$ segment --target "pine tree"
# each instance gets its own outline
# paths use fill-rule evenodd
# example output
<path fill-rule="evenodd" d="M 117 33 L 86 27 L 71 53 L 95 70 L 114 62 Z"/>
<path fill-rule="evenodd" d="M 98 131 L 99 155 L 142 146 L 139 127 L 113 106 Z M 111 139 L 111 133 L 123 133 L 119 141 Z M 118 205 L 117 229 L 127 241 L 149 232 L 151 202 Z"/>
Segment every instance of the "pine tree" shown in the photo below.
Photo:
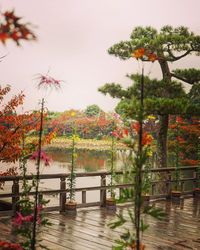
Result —
<path fill-rule="evenodd" d="M 170 64 L 178 61 L 192 54 L 199 56 L 200 48 L 200 36 L 196 35 L 188 30 L 188 28 L 180 26 L 181 27 L 174 28 L 170 26 L 165 26 L 159 31 L 151 27 L 142 27 L 138 26 L 131 32 L 130 40 L 126 41 L 122 41 L 112 46 L 108 51 L 108 53 L 124 60 L 134 57 L 137 59 L 139 58 L 143 61 L 150 62 L 157 61 L 160 67 L 162 74 L 162 81 L 166 88 L 174 84 L 171 78 L 175 78 L 191 84 L 198 82 L 200 78 L 200 71 L 192 69 L 188 70 L 176 70 L 172 71 L 169 66 Z M 158 141 L 159 148 L 158 146 L 159 163 L 160 167 L 167 167 L 167 137 L 169 121 L 169 112 L 164 112 L 159 114 L 159 121 L 160 125 Z M 167 95 L 163 96 L 163 100 L 160 100 L 160 108 L 165 100 L 165 98 L 169 98 L 167 91 L 162 93 Z M 119 97 L 116 93 L 116 87 L 114 90 L 107 92 L 112 96 Z M 144 51 L 148 52 L 148 55 L 141 57 L 142 52 Z M 118 90 L 122 91 L 119 85 L 117 85 Z M 189 112 L 191 109 L 188 109 Z"/>

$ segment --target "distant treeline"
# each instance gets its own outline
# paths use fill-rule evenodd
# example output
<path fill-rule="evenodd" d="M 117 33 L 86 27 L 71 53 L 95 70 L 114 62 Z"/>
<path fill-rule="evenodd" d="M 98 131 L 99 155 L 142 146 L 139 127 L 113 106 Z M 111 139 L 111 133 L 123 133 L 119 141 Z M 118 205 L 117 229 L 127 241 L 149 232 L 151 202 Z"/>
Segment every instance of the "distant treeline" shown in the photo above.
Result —
<path fill-rule="evenodd" d="M 72 134 L 72 130 L 75 129 L 77 134 L 82 138 L 90 139 L 92 138 L 101 139 L 106 137 L 110 135 L 111 131 L 115 128 L 116 122 L 115 118 L 114 113 L 107 113 L 102 110 L 96 105 L 89 105 L 86 109 L 82 111 L 73 109 L 62 112 L 49 112 L 47 117 L 47 123 L 45 127 L 48 131 L 56 130 L 58 136 L 69 136 Z"/>

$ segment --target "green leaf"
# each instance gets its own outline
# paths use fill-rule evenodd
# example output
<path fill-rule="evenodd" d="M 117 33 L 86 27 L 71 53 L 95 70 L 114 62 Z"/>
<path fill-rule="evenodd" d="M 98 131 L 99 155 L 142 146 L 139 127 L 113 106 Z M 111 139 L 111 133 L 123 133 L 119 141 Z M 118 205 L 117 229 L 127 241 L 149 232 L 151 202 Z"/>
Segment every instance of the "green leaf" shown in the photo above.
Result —
<path fill-rule="evenodd" d="M 135 220 L 133 212 L 129 209 L 128 208 L 128 213 L 131 220 L 134 225 L 135 221 Z"/>
<path fill-rule="evenodd" d="M 127 222 L 127 221 L 123 216 L 123 214 L 117 214 L 115 215 L 119 218 L 118 219 L 109 223 L 108 222 L 108 226 L 112 229 L 114 229 L 123 225 L 123 224 Z"/>
<path fill-rule="evenodd" d="M 150 215 L 155 218 L 161 220 L 163 220 L 165 218 L 166 214 L 163 210 L 162 208 L 157 208 L 153 206 L 146 206 L 144 209 L 143 213 L 146 214 Z"/>
<path fill-rule="evenodd" d="M 146 230 L 149 228 L 149 225 L 144 223 L 144 222 L 142 219 L 140 222 L 140 231 L 144 232 Z"/>
<path fill-rule="evenodd" d="M 127 241 L 131 236 L 130 232 L 128 229 L 126 232 L 120 235 L 121 236 L 119 237 L 125 241 Z"/>

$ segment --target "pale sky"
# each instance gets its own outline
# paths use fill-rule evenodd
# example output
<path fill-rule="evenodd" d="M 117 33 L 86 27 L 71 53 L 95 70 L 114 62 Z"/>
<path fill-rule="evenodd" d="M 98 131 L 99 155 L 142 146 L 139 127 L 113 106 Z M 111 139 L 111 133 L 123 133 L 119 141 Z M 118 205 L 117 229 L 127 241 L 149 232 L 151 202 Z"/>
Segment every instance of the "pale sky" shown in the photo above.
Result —
<path fill-rule="evenodd" d="M 24 42 L 21 48 L 17 47 L 13 42 L 9 42 L 6 47 L 1 45 L 1 55 L 7 54 L 7 57 L 2 60 L 0 67 L 0 84 L 8 84 L 12 85 L 12 93 L 15 94 L 24 89 L 26 97 L 24 106 L 25 110 L 29 110 L 38 108 L 38 101 L 44 94 L 37 91 L 35 78 L 38 73 L 45 74 L 50 70 L 50 75 L 56 79 L 60 79 L 65 81 L 60 92 L 56 91 L 49 93 L 46 98 L 48 110 L 63 111 L 70 108 L 83 109 L 88 105 L 97 104 L 106 111 L 113 110 L 117 102 L 108 96 L 106 97 L 96 90 L 105 83 L 117 82 L 127 86 L 131 83 L 124 75 L 139 72 L 138 63 L 134 60 L 123 61 L 107 53 L 107 49 L 114 44 L 122 40 L 127 40 L 133 28 L 138 25 L 145 26 L 150 25 L 158 29 L 167 24 L 174 26 L 184 25 L 188 27 L 197 34 L 200 34 L 200 24 L 199 20 L 200 0 L 88 0 L 0 0 L 0 9 L 2 12 L 14 8 L 17 15 L 24 17 L 24 21 L 30 22 L 36 26 L 34 29 L 38 37 L 38 42 Z M 177 67 L 199 67 L 200 58 L 190 58 Z M 146 73 L 152 72 L 152 77 L 156 76 L 160 77 L 159 69 L 156 61 L 151 68 L 148 63 L 145 68 Z"/>

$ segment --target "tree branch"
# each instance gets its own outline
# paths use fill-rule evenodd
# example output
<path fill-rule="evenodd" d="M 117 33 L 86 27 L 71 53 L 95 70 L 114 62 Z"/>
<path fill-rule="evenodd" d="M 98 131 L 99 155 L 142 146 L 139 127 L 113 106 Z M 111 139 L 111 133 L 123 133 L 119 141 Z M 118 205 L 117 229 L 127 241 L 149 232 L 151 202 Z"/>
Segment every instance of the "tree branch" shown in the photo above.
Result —
<path fill-rule="evenodd" d="M 179 56 L 175 56 L 170 49 L 170 45 L 168 43 L 168 47 L 167 52 L 168 52 L 170 57 L 172 58 L 167 60 L 171 62 L 173 62 L 179 60 L 184 57 L 191 53 L 193 51 L 195 51 L 191 49 L 187 51 L 183 54 Z"/>
<path fill-rule="evenodd" d="M 171 77 L 173 77 L 180 80 L 192 85 L 197 81 L 187 79 L 183 77 L 177 75 L 173 73 L 171 73 Z"/>

